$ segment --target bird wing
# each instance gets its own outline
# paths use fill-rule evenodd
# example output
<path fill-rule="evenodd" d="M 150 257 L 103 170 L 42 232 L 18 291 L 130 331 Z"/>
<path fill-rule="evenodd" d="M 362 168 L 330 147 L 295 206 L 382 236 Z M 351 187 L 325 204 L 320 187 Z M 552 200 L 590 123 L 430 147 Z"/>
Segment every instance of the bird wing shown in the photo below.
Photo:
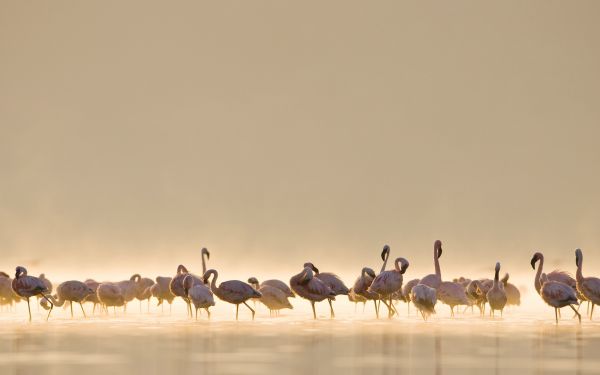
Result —
<path fill-rule="evenodd" d="M 319 295 L 328 295 L 333 294 L 333 291 L 324 282 L 319 279 L 315 278 L 313 278 L 309 280 L 309 281 L 306 285 L 308 290 L 312 293 Z"/>
<path fill-rule="evenodd" d="M 586 278 L 583 284 L 586 291 L 593 295 L 600 296 L 600 279 L 593 277 L 588 277 L 590 278 Z"/>
<path fill-rule="evenodd" d="M 558 270 L 555 270 L 547 274 L 548 280 L 552 281 L 556 281 L 570 286 L 573 288 L 576 288 L 576 282 L 574 278 L 567 272 Z"/>
<path fill-rule="evenodd" d="M 557 282 L 546 282 L 542 288 L 543 294 L 546 298 L 557 301 L 567 301 L 571 300 L 575 303 L 577 302 L 577 298 L 575 294 L 574 290 L 567 285 L 563 283 Z"/>

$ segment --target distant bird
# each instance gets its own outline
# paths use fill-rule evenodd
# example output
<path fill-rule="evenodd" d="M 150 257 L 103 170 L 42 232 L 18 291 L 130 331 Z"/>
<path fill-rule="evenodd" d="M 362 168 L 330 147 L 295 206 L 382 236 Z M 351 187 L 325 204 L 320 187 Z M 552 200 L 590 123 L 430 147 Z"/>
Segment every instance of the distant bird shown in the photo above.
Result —
<path fill-rule="evenodd" d="M 442 281 L 441 276 L 441 272 L 439 262 L 439 258 L 442 254 L 442 243 L 439 239 L 434 242 L 434 264 L 435 274 L 430 274 L 426 276 L 421 279 L 420 283 L 431 287 L 437 290 Z"/>
<path fill-rule="evenodd" d="M 504 286 L 504 288 L 507 298 L 507 306 L 520 306 L 520 292 L 518 288 L 513 284 L 508 282 L 509 278 L 509 274 L 507 272 L 501 280 Z"/>
<path fill-rule="evenodd" d="M 460 284 L 465 288 L 467 288 L 468 285 L 472 280 L 461 276 L 461 277 L 453 279 L 454 280 L 452 281 Z"/>
<path fill-rule="evenodd" d="M 84 302 L 88 302 L 93 303 L 93 307 L 92 314 L 95 314 L 96 305 L 101 304 L 98 298 L 97 293 L 97 289 L 100 284 L 100 283 L 92 279 L 88 279 L 83 282 L 87 285 L 86 286 L 92 289 L 93 293 L 87 296 L 83 301 Z"/>
<path fill-rule="evenodd" d="M 242 303 L 248 307 L 252 313 L 252 318 L 254 321 L 255 311 L 246 302 L 248 299 L 263 296 L 260 292 L 256 291 L 253 287 L 248 284 L 238 280 L 232 280 L 221 282 L 217 288 L 216 281 L 218 277 L 218 271 L 211 269 L 204 274 L 203 279 L 205 283 L 208 282 L 211 275 L 213 276 L 210 285 L 212 292 L 220 299 L 226 302 L 236 305 L 236 320 L 238 320 L 239 306 Z"/>
<path fill-rule="evenodd" d="M 395 310 L 392 301 L 392 294 L 402 289 L 403 275 L 409 266 L 409 262 L 405 259 L 400 257 L 395 260 L 395 270 L 384 271 L 377 275 L 367 290 L 372 293 L 377 293 L 382 301 L 388 309 L 388 318 L 391 318 Z M 389 306 L 387 301 L 385 300 L 389 300 Z M 402 266 L 399 265 L 401 262 Z"/>
<path fill-rule="evenodd" d="M 426 321 L 431 314 L 435 314 L 435 307 L 437 300 L 437 293 L 435 289 L 423 284 L 417 284 L 412 287 L 410 294 L 410 298 L 415 306 L 421 314 L 423 319 Z"/>
<path fill-rule="evenodd" d="M 73 303 L 79 303 L 84 317 L 86 317 L 85 311 L 82 304 L 86 297 L 94 293 L 94 291 L 83 282 L 74 280 L 70 280 L 59 284 L 56 290 L 56 296 L 47 295 L 47 298 L 51 300 L 54 306 L 62 306 L 66 301 L 70 302 L 71 317 L 73 318 Z M 40 303 L 45 310 L 51 310 L 44 298 Z"/>
<path fill-rule="evenodd" d="M 335 299 L 336 294 L 330 287 L 318 278 L 314 277 L 313 269 L 309 266 L 305 266 L 300 273 L 291 277 L 290 282 L 291 289 L 299 296 L 310 301 L 312 307 L 314 320 L 316 318 L 315 302 L 320 302 L 326 299 Z"/>
<path fill-rule="evenodd" d="M 194 284 L 197 283 L 205 283 L 205 280 L 198 277 L 189 273 L 188 269 L 183 265 L 179 265 L 177 269 L 177 273 L 172 279 L 169 286 L 171 293 L 176 296 L 180 297 L 186 302 L 188 315 L 192 317 L 191 303 L 183 286 L 183 280 L 188 274 L 192 276 L 195 280 Z"/>
<path fill-rule="evenodd" d="M 368 300 L 373 300 L 375 308 L 376 316 L 379 317 L 379 311 L 377 301 L 379 300 L 379 296 L 377 293 L 369 292 L 368 289 L 371 285 L 376 276 L 374 271 L 368 267 L 363 267 L 361 271 L 361 275 L 357 278 L 352 288 L 351 289 L 356 296 L 359 303 L 361 298 L 366 302 Z"/>
<path fill-rule="evenodd" d="M 548 279 L 546 274 L 544 272 L 540 277 L 540 282 L 541 286 L 540 291 L 540 295 L 546 303 L 555 309 L 555 314 L 556 324 L 558 324 L 558 309 L 564 307 L 568 306 L 572 308 L 579 319 L 580 324 L 581 322 L 581 316 L 577 310 L 571 305 L 575 305 L 579 304 L 576 293 L 569 285 L 556 281 L 552 281 Z"/>
<path fill-rule="evenodd" d="M 507 297 L 503 285 L 499 280 L 500 263 L 497 261 L 495 268 L 495 274 L 492 288 L 486 293 L 487 300 L 490 306 L 490 315 L 493 316 L 495 310 L 500 310 L 502 316 L 503 310 L 507 302 Z"/>
<path fill-rule="evenodd" d="M 108 314 L 108 307 L 112 306 L 116 315 L 115 307 L 125 306 L 125 299 L 120 288 L 116 283 L 107 282 L 103 282 L 98 285 L 97 292 L 98 299 L 106 313 Z"/>
<path fill-rule="evenodd" d="M 139 282 L 142 277 L 138 274 L 133 274 L 128 280 L 124 280 L 116 283 L 116 285 L 120 288 L 124 301 L 124 311 L 128 310 L 127 309 L 127 303 L 133 300 L 136 296 Z"/>
<path fill-rule="evenodd" d="M 310 267 L 313 271 L 315 273 L 315 277 L 319 279 L 324 283 L 332 290 L 335 295 L 348 295 L 349 290 L 340 278 L 336 275 L 332 273 L 326 272 L 320 272 L 312 263 L 308 262 L 304 264 L 304 267 Z M 335 313 L 332 305 L 332 301 L 336 299 L 333 298 L 328 298 L 330 309 L 331 318 L 335 318 Z"/>
<path fill-rule="evenodd" d="M 170 309 L 175 296 L 170 289 L 170 285 L 173 278 L 160 276 L 159 276 L 155 278 L 156 283 L 150 287 L 150 291 L 153 297 L 157 298 L 158 302 L 157 306 L 162 306 L 162 310 L 164 311 L 164 306 L 163 302 L 166 301 L 169 303 Z"/>
<path fill-rule="evenodd" d="M 4 272 L 0 272 L 0 306 L 7 306 L 10 308 L 14 303 L 20 299 L 15 293 L 12 288 L 12 280 L 8 274 Z"/>
<path fill-rule="evenodd" d="M 487 292 L 492 288 L 493 284 L 493 280 L 488 279 L 484 279 L 472 280 L 468 285 L 466 289 L 466 293 L 471 303 L 475 304 L 480 310 L 480 315 L 484 316 L 485 310 L 485 305 L 487 302 Z"/>
<path fill-rule="evenodd" d="M 364 308 L 367 301 L 367 299 L 361 295 L 355 293 L 354 289 L 352 286 L 350 289 L 349 287 L 348 299 L 350 302 L 354 302 L 355 304 L 355 314 L 356 312 L 358 303 L 363 303 L 363 311 L 364 313 Z M 376 308 L 377 310 L 377 306 L 376 304 Z"/>
<path fill-rule="evenodd" d="M 183 282 L 184 289 L 187 291 L 187 295 L 189 299 L 195 308 L 195 318 L 197 321 L 198 315 L 198 310 L 202 308 L 206 310 L 209 320 L 211 314 L 209 310 L 210 307 L 215 305 L 213 294 L 210 289 L 202 283 L 197 283 L 197 280 L 193 276 L 188 274 L 184 279 Z"/>
<path fill-rule="evenodd" d="M 263 295 L 257 298 L 260 302 L 264 304 L 269 310 L 271 315 L 278 314 L 280 310 L 288 308 L 289 309 L 294 309 L 288 299 L 288 295 L 280 289 L 269 285 L 261 285 L 257 291 Z"/>
<path fill-rule="evenodd" d="M 451 316 L 454 316 L 454 307 L 460 305 L 470 305 L 470 302 L 466 295 L 464 287 L 461 284 L 453 282 L 442 282 L 437 289 L 437 299 L 443 303 L 449 305 L 451 309 Z"/>
<path fill-rule="evenodd" d="M 591 311 L 589 316 L 591 321 L 593 317 L 594 306 L 597 304 L 600 304 L 600 279 L 595 277 L 584 277 L 582 273 L 582 269 L 583 257 L 581 249 L 576 249 L 575 253 L 576 255 L 576 263 L 577 267 L 576 278 L 576 282 L 577 290 L 592 304 Z"/>
<path fill-rule="evenodd" d="M 36 277 L 27 275 L 27 271 L 25 267 L 19 266 L 16 269 L 15 277 L 11 282 L 13 291 L 19 296 L 26 299 L 28 305 L 29 321 L 32 321 L 29 299 L 34 296 L 38 296 L 47 300 L 51 304 L 50 312 L 53 306 L 52 302 L 48 300 L 46 294 L 48 291 L 46 286 L 42 280 Z M 49 312 L 47 319 L 49 318 Z"/>
<path fill-rule="evenodd" d="M 280 280 L 276 279 L 272 279 L 261 281 L 260 283 L 256 277 L 252 277 L 248 279 L 248 284 L 255 285 L 257 290 L 261 287 L 266 285 L 274 287 L 282 291 L 287 297 L 294 298 L 295 296 L 290 287 L 284 282 Z"/>
<path fill-rule="evenodd" d="M 142 308 L 142 301 L 147 300 L 148 304 L 148 311 L 149 313 L 150 298 L 153 296 L 150 290 L 151 286 L 155 284 L 154 280 L 150 279 L 151 278 L 140 277 L 136 285 L 136 294 L 135 298 L 140 301 L 140 313 Z"/>
<path fill-rule="evenodd" d="M 404 300 L 407 304 L 407 307 L 409 313 L 410 311 L 410 303 L 412 300 L 412 296 L 411 292 L 414 287 L 420 283 L 420 279 L 413 279 L 404 284 L 404 285 L 402 289 L 402 295 Z"/>

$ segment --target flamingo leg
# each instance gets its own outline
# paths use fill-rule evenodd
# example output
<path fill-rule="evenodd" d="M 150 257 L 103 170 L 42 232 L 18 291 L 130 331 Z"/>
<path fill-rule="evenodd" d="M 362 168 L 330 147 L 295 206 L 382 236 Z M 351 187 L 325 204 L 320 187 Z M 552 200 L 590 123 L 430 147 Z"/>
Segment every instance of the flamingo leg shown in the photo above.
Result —
<path fill-rule="evenodd" d="M 196 307 L 195 310 L 195 320 L 198 320 L 198 307 Z"/>
<path fill-rule="evenodd" d="M 239 306 L 239 304 L 236 304 L 236 320 L 238 320 Z"/>
<path fill-rule="evenodd" d="M 206 311 L 208 316 L 208 320 L 209 318 L 210 320 L 211 314 L 208 308 L 205 308 Z"/>
<path fill-rule="evenodd" d="M 72 319 L 74 317 L 73 310 L 73 306 L 71 300 L 69 303 L 70 307 L 71 315 Z"/>
<path fill-rule="evenodd" d="M 596 304 L 592 302 L 592 305 L 590 315 L 590 320 L 592 320 L 593 316 L 594 309 L 595 305 Z"/>
<path fill-rule="evenodd" d="M 555 316 L 556 324 L 558 324 L 558 311 L 557 313 L 558 309 L 556 307 L 555 309 Z"/>
<path fill-rule="evenodd" d="M 571 305 L 569 305 L 573 310 L 578 317 L 579 321 L 580 325 L 581 323 L 581 316 L 579 312 Z"/>
<path fill-rule="evenodd" d="M 32 320 L 32 318 L 30 309 L 30 305 L 29 296 L 27 299 L 28 308 L 29 316 L 29 322 L 33 321 Z"/>
<path fill-rule="evenodd" d="M 454 309 L 453 311 L 454 306 L 450 306 L 451 308 L 451 317 L 454 317 Z"/>
<path fill-rule="evenodd" d="M 328 300 L 330 307 L 330 316 L 332 319 L 335 318 L 335 314 L 332 306 L 332 302 L 331 299 L 328 299 Z"/>
<path fill-rule="evenodd" d="M 44 298 L 50 305 L 50 309 L 48 313 L 46 321 L 47 320 L 48 322 L 51 313 L 54 306 L 54 305 L 44 294 L 40 294 L 42 298 Z M 28 302 L 29 304 L 29 299 Z"/>
<path fill-rule="evenodd" d="M 363 313 L 364 313 L 366 305 L 366 302 L 363 302 Z"/>
<path fill-rule="evenodd" d="M 313 313 L 313 317 L 316 321 L 317 317 L 316 318 L 315 302 L 313 301 L 311 301 L 311 304 Z"/>
<path fill-rule="evenodd" d="M 254 320 L 255 316 L 255 310 L 253 309 L 244 301 L 243 303 L 249 308 L 252 313 L 252 320 Z"/>
<path fill-rule="evenodd" d="M 379 319 L 379 312 L 377 302 L 377 300 L 373 300 L 374 302 L 375 310 L 377 319 Z"/>
<path fill-rule="evenodd" d="M 558 308 L 558 314 L 559 318 L 561 318 L 562 320 L 561 312 L 560 308 L 559 310 Z"/>
<path fill-rule="evenodd" d="M 79 302 L 81 309 L 85 319 L 86 318 L 87 318 L 85 311 L 81 302 L 80 303 Z"/>

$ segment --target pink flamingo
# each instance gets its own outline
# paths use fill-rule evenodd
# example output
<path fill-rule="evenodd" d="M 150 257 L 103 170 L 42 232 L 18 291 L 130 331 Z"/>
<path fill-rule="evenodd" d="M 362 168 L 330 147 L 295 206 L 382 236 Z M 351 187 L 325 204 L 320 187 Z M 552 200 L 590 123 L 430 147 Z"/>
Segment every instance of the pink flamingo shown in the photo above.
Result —
<path fill-rule="evenodd" d="M 348 295 L 349 290 L 340 278 L 336 275 L 332 273 L 326 272 L 320 272 L 312 263 L 308 262 L 304 264 L 304 267 L 310 267 L 313 271 L 315 273 L 315 277 L 322 281 L 322 282 L 328 286 L 335 295 Z M 335 318 L 335 313 L 333 309 L 332 302 L 335 298 L 328 298 L 330 309 L 331 318 Z"/>
<path fill-rule="evenodd" d="M 383 302 L 388 308 L 388 318 L 391 318 L 395 310 L 392 303 L 392 295 L 402 288 L 403 275 L 409 266 L 409 262 L 403 258 L 397 258 L 395 261 L 395 269 L 393 270 L 381 272 L 373 281 L 368 289 L 369 292 L 378 294 Z M 389 298 L 389 306 L 387 301 L 385 300 Z M 402 266 L 399 265 L 401 262 Z"/>
<path fill-rule="evenodd" d="M 591 302 L 591 311 L 589 316 L 591 321 L 592 320 L 594 308 L 595 304 L 600 304 L 600 279 L 595 277 L 584 277 L 582 273 L 582 269 L 583 257 L 581 249 L 576 249 L 575 253 L 576 255 L 576 263 L 577 267 L 576 278 L 576 285 L 577 289 L 587 300 Z"/>
<path fill-rule="evenodd" d="M 579 304 L 577 296 L 574 290 L 569 285 L 556 281 L 549 280 L 546 274 L 544 272 L 540 278 L 540 282 L 541 286 L 540 291 L 540 295 L 546 303 L 555 309 L 555 314 L 556 324 L 558 324 L 558 312 L 560 308 L 568 306 L 572 308 L 579 319 L 580 324 L 581 322 L 581 316 L 577 310 L 572 306 L 573 304 L 577 305 Z"/>
<path fill-rule="evenodd" d="M 26 299 L 28 305 L 29 321 L 32 321 L 30 306 L 30 297 L 37 296 L 46 299 L 51 306 L 47 319 L 48 320 L 53 305 L 52 303 L 45 294 L 48 291 L 46 286 L 43 281 L 36 277 L 27 275 L 27 271 L 25 267 L 19 266 L 16 269 L 15 277 L 12 281 L 12 290 L 19 296 Z"/>
<path fill-rule="evenodd" d="M 84 317 L 86 316 L 82 303 L 86 297 L 94 293 L 94 291 L 84 283 L 76 280 L 72 280 L 61 283 L 57 288 L 57 297 L 49 295 L 46 297 L 53 302 L 53 306 L 62 306 L 66 301 L 70 301 L 71 316 L 73 319 L 73 302 L 79 303 Z M 52 310 L 43 299 L 40 304 L 45 310 Z"/>
<path fill-rule="evenodd" d="M 494 310 L 500 310 L 502 316 L 503 310 L 507 302 L 507 298 L 504 290 L 503 285 L 499 280 L 500 263 L 497 261 L 495 268 L 495 274 L 493 283 L 492 288 L 488 291 L 486 295 L 488 302 L 490 306 L 490 315 L 494 317 Z"/>
<path fill-rule="evenodd" d="M 353 287 L 351 288 L 356 295 L 362 297 L 365 301 L 369 300 L 373 300 L 375 307 L 376 317 L 379 317 L 379 311 L 377 303 L 379 299 L 379 295 L 376 293 L 369 292 L 368 289 L 371 285 L 373 281 L 376 277 L 375 272 L 371 268 L 367 267 L 363 267 L 361 271 L 361 276 L 357 278 L 355 282 Z"/>
<path fill-rule="evenodd" d="M 196 283 L 195 284 L 196 280 L 192 275 L 188 275 L 184 278 L 183 283 L 184 289 L 186 290 L 188 298 L 194 305 L 195 309 L 195 318 L 197 321 L 198 315 L 198 310 L 203 307 L 206 311 L 209 319 L 211 314 L 209 310 L 210 307 L 215 305 L 213 294 L 209 288 L 202 283 Z"/>
<path fill-rule="evenodd" d="M 420 283 L 436 289 L 439 287 L 442 281 L 441 276 L 441 272 L 439 262 L 439 258 L 442 254 L 442 243 L 439 239 L 434 242 L 434 262 L 435 274 L 430 274 L 421 279 Z"/>
<path fill-rule="evenodd" d="M 211 269 L 204 274 L 203 279 L 205 283 L 207 283 L 211 275 L 213 276 L 210 284 L 212 292 L 220 299 L 224 301 L 236 305 L 236 320 L 238 320 L 239 306 L 242 303 L 248 307 L 252 313 L 252 318 L 254 321 L 255 311 L 245 302 L 249 299 L 263 296 L 260 292 L 256 291 L 253 287 L 248 284 L 238 280 L 232 280 L 221 282 L 217 288 L 216 281 L 218 277 L 218 271 Z"/>
<path fill-rule="evenodd" d="M 195 279 L 194 283 L 205 283 L 205 280 L 198 277 L 189 273 L 188 269 L 183 265 L 179 265 L 177 269 L 177 273 L 172 279 L 169 286 L 171 293 L 176 296 L 181 297 L 186 303 L 188 308 L 187 311 L 189 316 L 192 317 L 191 303 L 188 297 L 183 285 L 183 281 L 186 276 L 190 275 Z"/>
<path fill-rule="evenodd" d="M 310 301 L 312 307 L 314 319 L 317 319 L 315 307 L 315 302 L 320 302 L 326 299 L 335 299 L 335 292 L 321 280 L 315 277 L 314 276 L 313 269 L 309 266 L 305 266 L 302 272 L 291 277 L 290 282 L 291 289 L 299 296 Z"/>

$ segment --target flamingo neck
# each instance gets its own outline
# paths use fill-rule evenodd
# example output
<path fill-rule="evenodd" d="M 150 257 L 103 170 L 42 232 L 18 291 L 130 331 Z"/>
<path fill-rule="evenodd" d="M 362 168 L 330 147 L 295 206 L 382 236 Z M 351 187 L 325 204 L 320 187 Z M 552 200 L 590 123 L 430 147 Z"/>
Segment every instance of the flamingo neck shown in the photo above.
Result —
<path fill-rule="evenodd" d="M 441 271 L 439 263 L 438 255 L 438 251 L 437 247 L 434 247 L 434 261 L 435 273 L 441 281 Z"/>
<path fill-rule="evenodd" d="M 58 298 L 59 296 L 58 301 L 54 296 L 50 295 L 45 295 L 46 298 L 50 300 L 53 304 L 55 306 L 56 306 L 60 307 L 64 305 L 65 299 L 61 298 L 63 297 L 59 295 Z"/>
<path fill-rule="evenodd" d="M 390 251 L 387 251 L 386 254 L 386 256 L 381 269 L 380 273 L 385 271 L 385 270 L 388 260 L 390 253 Z"/>
<path fill-rule="evenodd" d="M 206 255 L 203 251 L 202 256 L 202 264 L 203 274 L 206 273 L 206 266 L 205 255 Z"/>
<path fill-rule="evenodd" d="M 535 278 L 535 283 L 534 281 L 535 288 L 539 295 L 541 288 L 542 284 L 540 280 L 543 269 L 544 261 L 544 259 L 542 255 L 539 259 L 539 266 L 538 266 Z"/>
<path fill-rule="evenodd" d="M 581 255 L 578 260 L 577 267 L 576 275 L 576 279 L 578 282 L 582 282 L 584 278 L 582 272 L 582 264 L 583 260 Z"/>
<path fill-rule="evenodd" d="M 495 273 L 493 285 L 494 288 L 498 288 L 499 284 L 499 271 L 498 267 L 495 271 Z"/>

